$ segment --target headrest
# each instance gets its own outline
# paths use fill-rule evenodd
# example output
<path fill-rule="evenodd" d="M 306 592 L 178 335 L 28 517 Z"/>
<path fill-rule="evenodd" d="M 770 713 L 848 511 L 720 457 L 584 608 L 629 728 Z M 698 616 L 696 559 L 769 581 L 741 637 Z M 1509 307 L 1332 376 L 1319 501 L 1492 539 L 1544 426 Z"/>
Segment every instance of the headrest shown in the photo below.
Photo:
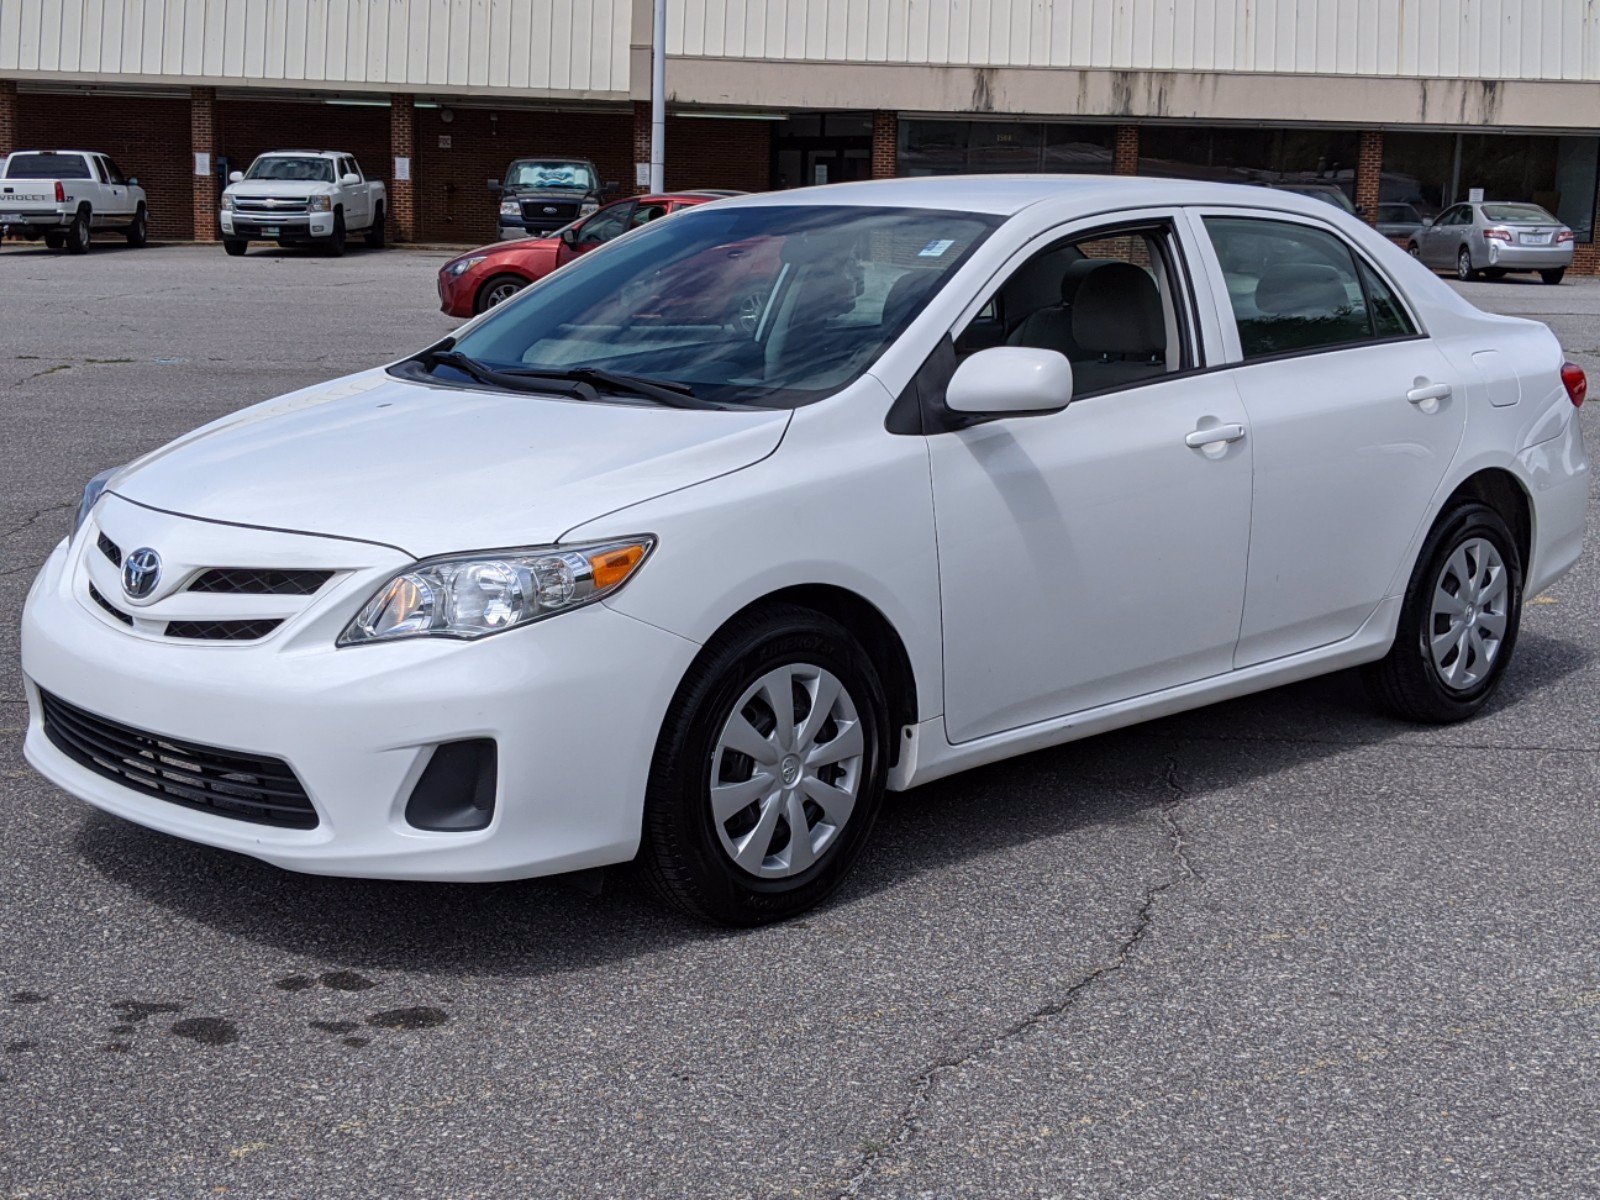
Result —
<path fill-rule="evenodd" d="M 1078 288 L 1072 310 L 1073 339 L 1084 349 L 1099 353 L 1155 355 L 1165 351 L 1165 327 L 1161 298 L 1154 279 L 1142 268 L 1123 261 L 1098 262 L 1083 279 Z"/>
<path fill-rule="evenodd" d="M 1324 315 L 1332 311 L 1349 307 L 1350 300 L 1339 271 L 1333 266 L 1315 263 L 1278 263 L 1267 267 L 1258 279 L 1254 297 L 1256 307 L 1263 313 L 1280 316 Z"/>
<path fill-rule="evenodd" d="M 1082 282 L 1093 270 L 1114 260 L 1083 258 L 1068 265 L 1061 277 L 1061 303 L 1066 306 L 1071 304 Z"/>
<path fill-rule="evenodd" d="M 891 286 L 885 298 L 880 324 L 887 327 L 896 325 L 909 316 L 911 312 L 926 296 L 939 274 L 934 271 L 914 268 L 905 272 Z"/>

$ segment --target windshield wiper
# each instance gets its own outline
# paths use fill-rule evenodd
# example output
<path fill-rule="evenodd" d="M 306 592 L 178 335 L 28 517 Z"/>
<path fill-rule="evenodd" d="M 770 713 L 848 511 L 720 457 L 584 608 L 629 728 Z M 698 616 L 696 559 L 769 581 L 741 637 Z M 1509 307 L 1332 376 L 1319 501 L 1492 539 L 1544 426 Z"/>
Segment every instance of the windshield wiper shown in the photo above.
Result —
<path fill-rule="evenodd" d="M 527 372 L 497 370 L 450 347 L 435 347 L 423 351 L 416 360 L 432 366 L 445 366 L 458 371 L 478 383 L 522 392 L 571 395 L 586 399 L 596 399 L 598 394 L 595 388 L 578 380 L 564 380 L 553 376 L 550 382 L 558 386 L 537 383 Z"/>
<path fill-rule="evenodd" d="M 640 396 L 668 406 L 689 409 L 719 409 L 724 406 L 697 396 L 689 386 L 673 381 L 652 379 L 590 366 L 569 368 L 515 368 L 501 373 L 527 379 L 540 378 L 587 386 L 593 389 Z"/>

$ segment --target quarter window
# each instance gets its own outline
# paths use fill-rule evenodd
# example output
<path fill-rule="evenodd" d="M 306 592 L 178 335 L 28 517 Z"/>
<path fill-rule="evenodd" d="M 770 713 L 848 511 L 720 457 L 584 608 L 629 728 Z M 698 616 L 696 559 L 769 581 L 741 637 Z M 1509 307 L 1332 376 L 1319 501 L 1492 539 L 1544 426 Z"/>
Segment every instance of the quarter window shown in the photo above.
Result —
<path fill-rule="evenodd" d="M 1208 217 L 1204 220 L 1224 276 L 1244 358 L 1248 360 L 1281 354 L 1326 349 L 1416 332 L 1390 288 L 1365 263 L 1360 264 L 1346 242 L 1331 233 L 1304 225 L 1253 218 Z"/>

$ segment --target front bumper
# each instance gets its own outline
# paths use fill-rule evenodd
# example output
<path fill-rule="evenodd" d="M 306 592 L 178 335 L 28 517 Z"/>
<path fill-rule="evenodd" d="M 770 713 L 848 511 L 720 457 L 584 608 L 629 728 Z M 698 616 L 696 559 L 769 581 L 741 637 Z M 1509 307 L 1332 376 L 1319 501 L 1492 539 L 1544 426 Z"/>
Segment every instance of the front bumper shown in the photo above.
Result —
<path fill-rule="evenodd" d="M 224 235 L 237 238 L 285 241 L 307 240 L 332 237 L 334 230 L 334 214 L 330 212 L 287 214 L 281 217 L 254 213 L 246 214 L 231 210 L 223 210 L 218 218 Z"/>
<path fill-rule="evenodd" d="M 186 535 L 202 545 L 225 535 L 251 563 L 344 561 L 347 568 L 314 602 L 258 643 L 177 643 L 140 628 L 131 632 L 92 604 L 86 592 L 97 521 L 55 549 L 30 591 L 22 619 L 22 664 L 29 707 L 25 754 L 36 770 L 68 792 L 112 814 L 170 834 L 310 873 L 415 880 L 483 881 L 527 877 L 626 861 L 637 851 L 645 785 L 662 716 L 698 646 L 599 604 L 478 642 L 435 640 L 334 649 L 334 636 L 378 582 L 406 559 L 398 553 L 358 543 L 215 525 L 143 510 L 112 497 L 98 508 L 119 544 L 157 545 L 181 558 Z M 276 828 L 182 806 L 102 777 L 62 753 L 45 734 L 40 689 L 100 717 L 157 735 L 288 762 L 319 816 L 314 829 Z M 487 736 L 498 744 L 499 770 L 494 816 L 486 829 L 463 833 L 426 832 L 405 822 L 406 803 L 438 743 Z"/>

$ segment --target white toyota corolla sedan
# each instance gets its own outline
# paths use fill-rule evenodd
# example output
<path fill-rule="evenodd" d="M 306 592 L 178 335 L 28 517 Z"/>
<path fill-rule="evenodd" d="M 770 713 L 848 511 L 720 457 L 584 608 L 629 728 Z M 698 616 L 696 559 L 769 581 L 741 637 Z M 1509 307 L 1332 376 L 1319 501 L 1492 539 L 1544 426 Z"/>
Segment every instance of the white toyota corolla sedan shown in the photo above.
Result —
<path fill-rule="evenodd" d="M 130 821 L 300 871 L 419 880 L 503 880 L 636 860 L 663 895 L 692 913 L 735 924 L 784 918 L 828 895 L 862 850 L 886 792 L 1129 723 L 1360 664 L 1378 701 L 1410 721 L 1458 721 L 1482 708 L 1512 658 L 1522 603 L 1572 567 L 1582 543 L 1589 478 L 1577 417 L 1586 382 L 1544 325 L 1479 312 L 1379 234 L 1323 202 L 1267 189 L 1123 178 L 966 177 L 851 184 L 721 201 L 644 227 L 580 260 L 415 356 L 242 410 L 90 482 L 75 523 L 31 588 L 22 627 L 30 763 L 67 791 Z"/>

